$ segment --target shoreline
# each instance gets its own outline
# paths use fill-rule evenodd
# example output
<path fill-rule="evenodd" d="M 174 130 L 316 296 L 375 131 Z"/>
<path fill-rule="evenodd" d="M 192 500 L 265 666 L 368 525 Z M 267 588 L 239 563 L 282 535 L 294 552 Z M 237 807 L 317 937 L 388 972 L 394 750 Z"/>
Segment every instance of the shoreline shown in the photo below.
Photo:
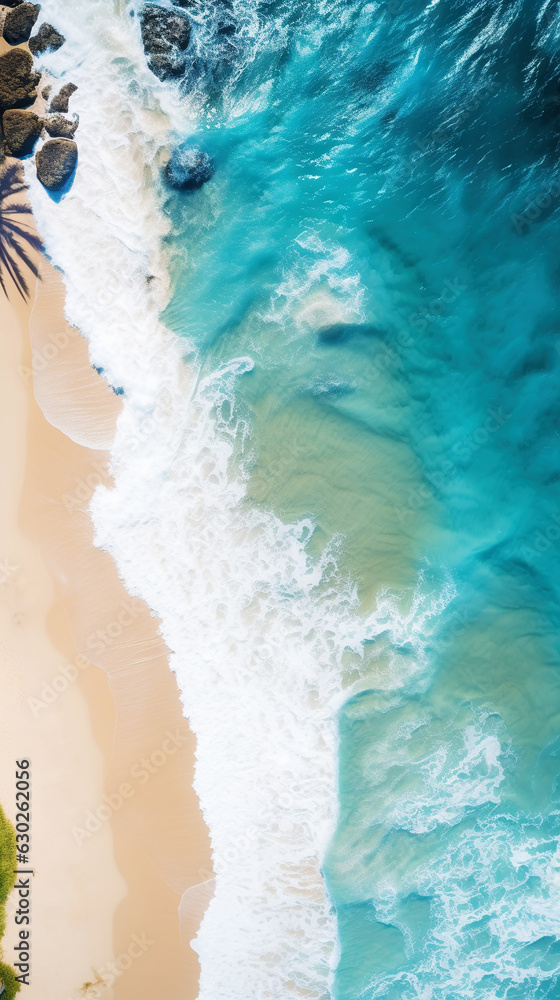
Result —
<path fill-rule="evenodd" d="M 15 519 L 43 575 L 42 613 L 53 651 L 42 663 L 37 651 L 13 678 L 12 717 L 20 731 L 37 730 L 39 741 L 65 744 L 73 762 L 59 764 L 57 778 L 62 805 L 57 808 L 61 866 L 68 868 L 68 912 L 56 918 L 56 935 L 65 943 L 79 927 L 88 945 L 77 956 L 67 985 L 53 961 L 52 917 L 43 923 L 40 905 L 34 918 L 36 947 L 32 990 L 45 1000 L 85 996 L 131 1000 L 148 986 L 166 988 L 168 1000 L 197 996 L 199 971 L 197 955 L 181 941 L 178 912 L 183 892 L 209 878 L 210 854 L 207 832 L 192 785 L 195 743 L 182 712 L 179 693 L 155 619 L 142 601 L 128 597 L 110 555 L 93 547 L 93 527 L 86 508 L 98 482 L 110 483 L 105 447 L 110 443 L 121 402 L 89 363 L 87 342 L 64 320 L 64 280 L 45 260 L 34 307 L 17 302 L 17 323 L 26 344 L 5 368 L 19 396 L 21 414 L 28 407 L 26 468 L 20 453 L 13 453 L 22 489 L 20 507 L 12 500 L 10 531 Z M 0 798 L 12 820 L 9 785 L 10 754 L 4 750 Z M 52 819 L 44 792 L 36 792 L 35 821 L 48 826 Z M 51 865 L 49 844 L 45 843 L 34 862 L 46 870 Z M 9 962 L 13 924 L 9 903 L 4 955 Z M 85 902 L 84 887 L 90 878 L 95 903 Z M 32 378 L 28 329 L 30 320 L 35 368 Z M 81 744 L 72 728 L 79 716 Z M 86 763 L 93 770 L 87 781 L 83 780 Z M 15 308 L 3 301 L 2 316 Z M 76 796 L 73 784 L 79 781 L 81 795 Z M 39 941 L 44 936 L 44 960 Z M 198 925 L 193 918 L 191 939 Z M 4 733 L 4 747 L 12 746 Z"/>
<path fill-rule="evenodd" d="M 71 996 L 75 985 L 83 984 L 82 969 L 99 962 L 112 946 L 111 915 L 127 888 L 115 867 L 109 830 L 95 844 L 94 863 L 105 872 L 104 884 L 96 884 L 95 871 L 73 850 L 66 837 L 74 803 L 84 801 L 84 793 L 103 793 L 103 760 L 92 735 L 87 705 L 78 685 L 73 685 L 39 718 L 32 713 L 28 700 L 43 683 L 58 673 L 68 648 L 68 634 L 57 608 L 55 589 L 38 547 L 29 540 L 20 522 L 20 505 L 25 486 L 31 396 L 17 369 L 26 359 L 26 333 L 31 305 L 1 296 L 0 307 L 2 326 L 2 455 L 5 480 L 0 513 L 0 544 L 6 560 L 7 577 L 2 588 L 0 642 L 4 700 L 0 773 L 0 799 L 10 820 L 15 821 L 15 759 L 26 758 L 31 761 L 31 866 L 36 872 L 32 886 L 31 962 L 32 975 L 29 993 L 50 998 Z M 7 903 L 6 933 L 2 943 L 5 962 L 14 962 L 16 892 L 12 892 Z M 41 928 L 54 926 L 61 929 L 60 946 L 64 939 L 71 954 L 62 969 L 60 961 L 48 962 L 54 951 Z M 68 765 L 69 760 L 78 763 L 78 776 Z M 80 893 L 75 892 L 74 883 L 80 883 Z M 77 916 L 76 904 L 82 905 Z"/>

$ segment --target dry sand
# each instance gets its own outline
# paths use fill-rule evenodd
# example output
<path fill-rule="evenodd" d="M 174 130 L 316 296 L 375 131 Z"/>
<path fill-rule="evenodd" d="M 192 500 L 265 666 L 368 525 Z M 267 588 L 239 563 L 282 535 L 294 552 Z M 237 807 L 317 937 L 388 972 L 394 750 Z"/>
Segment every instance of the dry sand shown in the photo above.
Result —
<path fill-rule="evenodd" d="M 109 555 L 94 548 L 87 505 L 97 482 L 111 483 L 106 456 L 122 401 L 92 369 L 84 339 L 64 321 L 64 286 L 59 274 L 44 261 L 32 311 L 13 294 L 11 303 L 0 297 L 0 444 L 4 485 L 0 495 L 0 671 L 2 698 L 0 800 L 11 819 L 15 814 L 15 759 L 24 755 L 32 761 L 33 797 L 33 838 L 32 985 L 23 994 L 43 1000 L 104 996 L 108 1000 L 143 1000 L 156 995 L 172 1000 L 198 996 L 198 958 L 185 943 L 197 932 L 196 914 L 180 936 L 178 914 L 182 893 L 211 877 L 208 835 L 192 786 L 195 743 L 181 710 L 178 690 L 156 622 L 142 601 L 129 599 Z M 3 946 L 6 961 L 13 960 L 14 927 L 12 896 Z"/>

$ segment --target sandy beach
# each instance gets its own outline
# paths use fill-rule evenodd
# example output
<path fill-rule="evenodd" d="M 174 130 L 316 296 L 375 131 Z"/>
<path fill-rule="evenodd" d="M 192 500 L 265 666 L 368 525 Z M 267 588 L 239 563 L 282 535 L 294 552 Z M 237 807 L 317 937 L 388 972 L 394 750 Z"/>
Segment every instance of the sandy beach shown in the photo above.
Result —
<path fill-rule="evenodd" d="M 107 454 L 122 401 L 90 366 L 86 342 L 64 319 L 64 285 L 61 277 L 45 260 L 41 282 L 32 284 L 31 303 L 0 297 L 2 462 L 4 487 L 0 499 L 0 662 L 4 695 L 0 763 L 0 799 L 10 819 L 15 820 L 15 760 L 24 757 L 32 762 L 32 973 L 27 995 L 47 1000 L 102 997 L 130 1000 L 164 992 L 168 1000 L 197 997 L 199 961 L 186 942 L 196 933 L 196 913 L 179 928 L 178 910 L 184 891 L 211 878 L 208 836 L 192 786 L 195 743 L 181 710 L 178 690 L 156 622 L 142 601 L 128 597 L 110 557 L 94 547 L 87 505 L 98 483 L 111 484 Z M 13 961 L 15 894 L 10 898 L 3 950 L 6 962 Z"/>

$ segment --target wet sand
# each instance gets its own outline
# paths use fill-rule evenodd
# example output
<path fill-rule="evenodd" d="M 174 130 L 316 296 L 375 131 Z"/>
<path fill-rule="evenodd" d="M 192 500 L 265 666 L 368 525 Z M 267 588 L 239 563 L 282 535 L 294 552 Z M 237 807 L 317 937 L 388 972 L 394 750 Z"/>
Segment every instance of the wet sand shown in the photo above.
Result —
<path fill-rule="evenodd" d="M 0 561 L 6 559 L 7 580 L 0 584 L 0 665 L 4 703 L 0 769 L 0 799 L 10 817 L 14 817 L 14 760 L 23 754 L 33 761 L 33 959 L 31 997 L 54 1000 L 80 996 L 143 1000 L 157 991 L 172 1000 L 197 997 L 199 968 L 196 954 L 185 943 L 197 933 L 197 913 L 179 930 L 178 909 L 183 892 L 211 877 L 208 835 L 192 785 L 195 744 L 181 710 L 178 690 L 156 622 L 142 601 L 128 597 L 111 558 L 93 546 L 93 528 L 86 509 L 97 483 L 111 484 L 107 454 L 122 401 L 90 366 L 86 342 L 64 320 L 64 286 L 60 275 L 45 262 L 32 307 L 0 298 L 2 462 L 4 487 L 0 503 Z M 9 914 L 4 945 L 5 959 L 11 960 L 15 924 Z"/>

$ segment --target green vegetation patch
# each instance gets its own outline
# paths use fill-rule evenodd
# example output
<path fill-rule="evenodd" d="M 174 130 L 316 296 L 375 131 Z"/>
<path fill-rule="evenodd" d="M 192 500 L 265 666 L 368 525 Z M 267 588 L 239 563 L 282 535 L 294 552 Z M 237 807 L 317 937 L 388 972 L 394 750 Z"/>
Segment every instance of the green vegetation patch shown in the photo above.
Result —
<path fill-rule="evenodd" d="M 7 818 L 0 805 L 0 939 L 3 935 L 5 930 L 6 916 L 5 910 L 6 902 L 15 882 L 16 856 L 16 840 L 14 828 Z M 0 961 L 0 979 L 6 988 L 2 1000 L 11 1000 L 20 989 L 21 984 L 16 981 L 16 974 L 12 968 Z"/>

